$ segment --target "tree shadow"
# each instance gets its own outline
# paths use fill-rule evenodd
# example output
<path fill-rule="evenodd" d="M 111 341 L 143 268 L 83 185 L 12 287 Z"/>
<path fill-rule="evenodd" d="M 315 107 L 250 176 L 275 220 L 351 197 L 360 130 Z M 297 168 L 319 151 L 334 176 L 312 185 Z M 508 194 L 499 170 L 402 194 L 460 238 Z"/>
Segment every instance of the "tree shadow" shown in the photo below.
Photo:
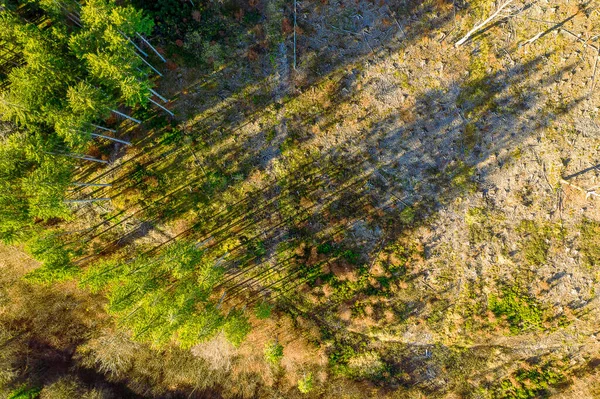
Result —
<path fill-rule="evenodd" d="M 328 336 L 358 348 L 375 340 L 347 328 L 350 324 L 336 316 L 339 306 L 355 304 L 369 295 L 386 297 L 385 285 L 401 281 L 407 284 L 417 281 L 426 283 L 428 273 L 396 270 L 390 278 L 370 273 L 383 248 L 419 228 L 456 199 L 489 189 L 488 181 L 501 165 L 511 161 L 511 151 L 582 100 L 573 99 L 554 114 L 544 114 L 543 90 L 572 66 L 565 66 L 531 85 L 529 73 L 543 66 L 544 55 L 470 81 L 457 79 L 441 88 L 430 88 L 404 106 L 376 119 L 363 112 L 356 118 L 369 121 L 360 132 L 324 138 L 313 132 L 314 126 L 331 133 L 343 116 L 335 110 L 360 108 L 357 98 L 368 91 L 387 101 L 399 91 L 374 79 L 359 87 L 360 63 L 372 64 L 437 31 L 450 29 L 455 14 L 446 1 L 442 8 L 416 1 L 397 2 L 381 6 L 366 4 L 364 8 L 340 2 L 326 6 L 340 8 L 300 17 L 299 25 L 306 33 L 298 38 L 299 72 L 289 72 L 289 79 L 301 81 L 286 97 L 276 94 L 278 65 L 253 76 L 254 66 L 232 63 L 200 83 L 185 87 L 193 94 L 184 94 L 176 84 L 170 89 L 180 116 L 192 109 L 199 116 L 186 124 L 185 135 L 193 149 L 206 152 L 191 156 L 178 147 L 167 149 L 155 143 L 119 166 L 132 165 L 140 158 L 139 167 L 154 174 L 175 176 L 168 184 L 177 188 L 168 192 L 166 186 L 76 237 L 78 242 L 101 238 L 127 220 L 136 221 L 119 236 L 100 240 L 102 246 L 83 260 L 113 254 L 144 234 L 134 235 L 144 223 L 162 224 L 195 212 L 186 229 L 144 251 L 155 254 L 174 240 L 196 241 L 206 257 L 217 260 L 228 271 L 216 294 L 226 309 L 248 307 L 266 300 L 312 321 Z M 432 392 L 445 388 L 435 382 L 449 375 L 443 370 L 430 371 L 432 345 L 416 342 L 394 343 L 398 357 L 385 359 L 393 369 L 389 383 L 405 386 L 419 385 Z M 94 189 L 93 193 L 118 199 L 144 183 L 129 181 L 131 173 L 122 173 L 111 188 Z M 439 300 L 444 291 L 422 292 L 418 301 L 407 301 L 406 317 L 427 316 L 428 304 Z M 320 85 L 330 85 L 327 104 L 319 104 L 320 98 L 296 112 L 298 99 Z M 254 173 L 261 174 L 268 183 L 245 191 L 234 191 Z M 345 294 L 317 297 L 312 293 L 334 284 Z M 527 93 L 517 94 L 513 87 L 526 87 Z M 455 348 L 441 347 L 440 352 L 449 353 Z M 181 174 L 182 164 L 194 165 Z"/>

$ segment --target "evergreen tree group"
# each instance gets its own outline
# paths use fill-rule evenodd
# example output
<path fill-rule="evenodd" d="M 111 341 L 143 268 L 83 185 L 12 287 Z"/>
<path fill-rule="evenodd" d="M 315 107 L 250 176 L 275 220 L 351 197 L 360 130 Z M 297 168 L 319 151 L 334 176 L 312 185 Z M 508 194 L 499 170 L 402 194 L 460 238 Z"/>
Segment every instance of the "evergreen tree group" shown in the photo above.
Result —
<path fill-rule="evenodd" d="M 143 57 L 143 51 L 131 38 L 151 34 L 154 22 L 132 6 L 118 6 L 112 0 L 89 0 L 84 3 L 41 0 L 31 0 L 24 2 L 0 2 L 0 45 L 4 51 L 1 59 L 3 84 L 0 89 L 0 117 L 5 123 L 6 131 L 0 138 L 0 206 L 3 216 L 0 220 L 0 239 L 5 242 L 25 241 L 37 237 L 40 225 L 56 219 L 68 219 L 71 211 L 64 199 L 78 162 L 95 159 L 85 156 L 94 138 L 102 138 L 125 142 L 109 135 L 106 131 L 117 132 L 101 126 L 111 113 L 127 116 L 116 109 L 122 106 L 130 107 L 147 106 L 152 94 L 152 66 Z M 98 129 L 103 129 L 103 134 L 96 133 Z"/>
<path fill-rule="evenodd" d="M 83 3 L 41 0 L 31 0 L 24 3 L 0 2 L 0 44 L 5 50 L 1 59 L 0 114 L 7 131 L 0 138 L 0 240 L 9 243 L 21 242 L 43 265 L 26 276 L 31 282 L 46 283 L 63 280 L 77 275 L 81 283 L 93 291 L 107 293 L 109 311 L 120 325 L 131 331 L 135 338 L 151 342 L 158 346 L 174 340 L 182 347 L 189 347 L 222 331 L 233 344 L 239 344 L 249 330 L 249 324 L 242 312 L 232 309 L 225 312 L 212 295 L 225 270 L 203 257 L 203 253 L 189 242 L 177 242 L 154 255 L 143 254 L 132 259 L 122 256 L 99 260 L 83 270 L 70 259 L 76 254 L 61 239 L 62 232 L 55 227 L 73 217 L 66 198 L 69 187 L 87 184 L 74 181 L 76 165 L 83 160 L 103 161 L 85 155 L 94 139 L 103 138 L 125 143 L 105 132 L 117 133 L 115 129 L 101 126 L 111 113 L 133 120 L 122 107 L 132 109 L 154 103 L 151 76 L 156 70 L 146 58 L 148 54 L 135 42 L 140 40 L 162 57 L 143 37 L 153 30 L 153 21 L 132 6 L 117 6 L 113 0 L 88 0 Z"/>

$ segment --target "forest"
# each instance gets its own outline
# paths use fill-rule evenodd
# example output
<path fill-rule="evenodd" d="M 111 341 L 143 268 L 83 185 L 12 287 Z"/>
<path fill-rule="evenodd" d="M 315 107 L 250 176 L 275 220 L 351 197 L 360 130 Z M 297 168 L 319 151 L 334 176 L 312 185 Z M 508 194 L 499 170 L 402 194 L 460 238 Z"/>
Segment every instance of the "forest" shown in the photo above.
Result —
<path fill-rule="evenodd" d="M 600 2 L 588 0 L 0 0 L 0 397 L 10 399 L 244 398 L 521 399 L 600 399 L 600 186 Z"/>

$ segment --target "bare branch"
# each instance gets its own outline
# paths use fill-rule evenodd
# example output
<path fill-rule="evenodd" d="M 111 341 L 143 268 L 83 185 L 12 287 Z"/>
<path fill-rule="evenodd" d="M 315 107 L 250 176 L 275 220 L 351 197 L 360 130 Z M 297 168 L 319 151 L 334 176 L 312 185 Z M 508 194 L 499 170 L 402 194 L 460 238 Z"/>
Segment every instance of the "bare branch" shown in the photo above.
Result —
<path fill-rule="evenodd" d="M 599 50 L 594 63 L 593 73 L 591 82 L 590 91 L 590 96 L 593 92 L 595 87 L 595 83 L 598 64 L 598 62 L 600 58 L 600 50 Z"/>
<path fill-rule="evenodd" d="M 459 47 L 467 41 L 468 41 L 471 36 L 497 17 L 500 12 L 510 4 L 514 1 L 512 0 L 508 0 L 502 5 L 489 17 L 487 19 L 470 30 L 465 36 L 455 43 L 455 47 Z"/>

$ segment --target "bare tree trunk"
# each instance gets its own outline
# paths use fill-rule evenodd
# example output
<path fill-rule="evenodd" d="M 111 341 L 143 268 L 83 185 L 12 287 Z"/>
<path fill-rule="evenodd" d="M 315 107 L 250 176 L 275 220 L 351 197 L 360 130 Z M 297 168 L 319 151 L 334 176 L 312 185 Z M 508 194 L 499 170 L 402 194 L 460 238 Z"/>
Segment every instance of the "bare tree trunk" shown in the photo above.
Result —
<path fill-rule="evenodd" d="M 108 128 L 101 126 L 93 124 L 90 125 L 92 126 L 99 129 L 115 133 L 117 133 L 117 131 L 113 129 Z"/>
<path fill-rule="evenodd" d="M 72 182 L 71 185 L 85 187 L 112 187 L 112 184 L 108 184 L 92 183 L 86 183 L 76 182 Z"/>
<path fill-rule="evenodd" d="M 66 154 L 59 153 L 47 152 L 47 154 L 49 154 L 59 156 L 64 156 L 72 158 L 86 160 L 101 163 L 108 164 L 109 162 L 107 161 L 91 157 L 84 155 L 70 154 L 64 153 Z"/>
<path fill-rule="evenodd" d="M 149 97 L 149 101 L 153 103 L 155 105 L 159 107 L 169 114 L 173 117 L 174 115 L 175 114 L 160 104 L 156 102 L 150 98 Z"/>
<path fill-rule="evenodd" d="M 498 8 L 491 16 L 481 23 L 477 25 L 468 32 L 465 36 L 455 43 L 455 47 L 458 47 L 465 43 L 470 37 L 484 26 L 494 19 L 506 6 L 513 2 L 513 0 L 508 0 Z"/>
<path fill-rule="evenodd" d="M 132 121 L 138 124 L 139 124 L 143 123 L 141 121 L 129 116 L 125 114 L 115 110 L 112 110 L 110 111 L 116 114 Z"/>
<path fill-rule="evenodd" d="M 168 100 L 162 96 L 157 92 L 152 89 L 150 89 L 150 92 L 158 97 L 162 101 L 166 103 L 168 103 Z"/>
<path fill-rule="evenodd" d="M 102 201 L 109 201 L 112 199 L 110 198 L 99 198 L 95 199 L 91 199 L 73 200 L 64 200 L 65 203 L 86 203 Z"/>
<path fill-rule="evenodd" d="M 166 62 L 166 59 L 150 44 L 143 36 L 136 32 L 136 35 L 141 38 L 144 42 L 145 43 L 153 50 L 156 55 L 160 57 L 163 62 Z"/>
<path fill-rule="evenodd" d="M 161 72 L 159 71 L 147 61 L 141 56 L 140 55 L 136 53 L 137 56 L 147 65 L 155 72 L 160 76 L 162 77 L 163 76 Z"/>
<path fill-rule="evenodd" d="M 115 138 L 108 136 L 103 135 L 94 133 L 89 133 L 94 137 L 98 137 L 103 138 L 120 143 L 126 145 L 131 146 L 131 142 L 126 141 Z"/>
<path fill-rule="evenodd" d="M 129 37 L 119 30 L 119 33 L 134 46 L 136 50 L 137 50 L 143 55 L 148 58 L 148 54 L 144 51 L 132 41 Z"/>

